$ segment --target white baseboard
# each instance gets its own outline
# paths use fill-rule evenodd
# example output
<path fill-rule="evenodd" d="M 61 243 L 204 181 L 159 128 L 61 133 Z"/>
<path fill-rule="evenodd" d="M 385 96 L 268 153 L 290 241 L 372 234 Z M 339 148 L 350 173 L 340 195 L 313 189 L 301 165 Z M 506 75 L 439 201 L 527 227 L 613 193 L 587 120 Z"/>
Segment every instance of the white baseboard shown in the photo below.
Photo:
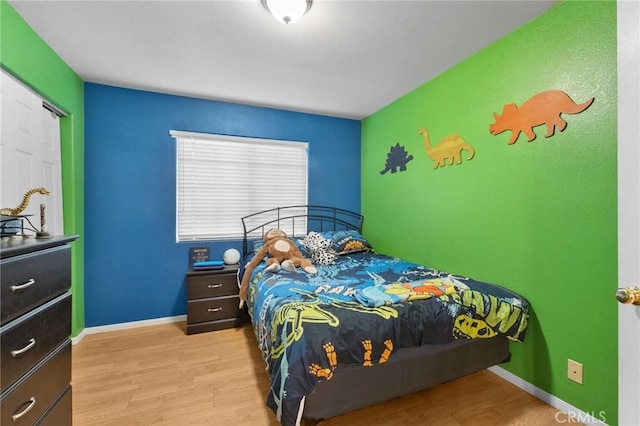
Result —
<path fill-rule="evenodd" d="M 87 335 L 86 331 L 86 327 L 85 329 L 81 330 L 79 334 L 76 336 L 71 338 L 71 341 L 72 345 L 76 345 L 77 344 Z"/>
<path fill-rule="evenodd" d="M 86 335 L 128 329 L 143 327 L 155 325 L 186 321 L 186 315 L 180 315 L 178 316 L 168 317 L 146 320 L 137 321 L 92 327 L 85 328 L 75 337 L 71 339 L 73 345 L 78 344 Z"/>
<path fill-rule="evenodd" d="M 556 419 L 558 423 L 569 423 L 569 420 L 582 423 L 588 426 L 606 426 L 606 412 L 596 412 L 586 413 L 526 381 L 501 367 L 498 366 L 488 367 L 488 370 L 504 379 L 530 394 L 562 412 L 563 414 Z"/>

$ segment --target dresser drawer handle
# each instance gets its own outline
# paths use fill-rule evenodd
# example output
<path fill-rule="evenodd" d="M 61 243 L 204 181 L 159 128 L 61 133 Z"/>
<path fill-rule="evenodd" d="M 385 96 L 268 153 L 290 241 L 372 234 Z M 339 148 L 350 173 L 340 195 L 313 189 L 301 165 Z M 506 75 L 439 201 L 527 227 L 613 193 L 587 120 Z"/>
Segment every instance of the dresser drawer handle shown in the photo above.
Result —
<path fill-rule="evenodd" d="M 34 406 L 36 402 L 36 398 L 35 397 L 31 397 L 26 408 L 19 413 L 13 415 L 12 417 L 12 421 L 14 421 L 14 422 L 22 417 L 28 413 Z"/>
<path fill-rule="evenodd" d="M 215 284 L 210 284 L 206 287 L 214 289 L 217 288 L 223 287 L 223 284 L 217 283 Z"/>
<path fill-rule="evenodd" d="M 12 285 L 10 288 L 12 292 L 13 292 L 27 288 L 36 283 L 34 279 L 29 279 L 28 281 L 22 284 L 16 285 Z"/>
<path fill-rule="evenodd" d="M 28 343 L 24 348 L 20 349 L 12 350 L 11 353 L 12 357 L 15 357 L 22 354 L 26 352 L 35 346 L 36 342 L 35 338 L 31 338 Z"/>
<path fill-rule="evenodd" d="M 218 312 L 222 310 L 224 308 L 220 307 L 215 307 L 217 308 L 208 308 L 208 312 Z"/>

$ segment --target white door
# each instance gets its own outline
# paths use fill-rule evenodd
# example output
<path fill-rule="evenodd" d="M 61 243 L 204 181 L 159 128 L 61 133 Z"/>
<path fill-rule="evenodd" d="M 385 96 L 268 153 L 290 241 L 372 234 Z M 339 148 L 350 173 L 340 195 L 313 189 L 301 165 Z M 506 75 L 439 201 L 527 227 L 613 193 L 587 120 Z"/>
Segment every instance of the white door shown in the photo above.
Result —
<path fill-rule="evenodd" d="M 29 199 L 28 207 L 20 214 L 31 215 L 30 219 L 36 230 L 40 230 L 40 204 L 44 204 L 46 221 L 45 230 L 54 235 L 63 234 L 61 165 L 59 117 L 43 107 L 42 99 L 3 70 L 2 69 L 0 84 L 1 109 L 0 132 L 0 208 L 15 208 L 20 205 L 26 192 L 32 188 L 45 187 L 51 194 L 47 196 L 36 193 Z"/>
<path fill-rule="evenodd" d="M 619 287 L 640 286 L 640 99 L 640 2 L 623 0 L 617 2 L 618 34 L 618 253 Z M 619 373 L 619 425 L 624 426 L 640 426 L 640 306 L 622 304 L 618 307 Z"/>

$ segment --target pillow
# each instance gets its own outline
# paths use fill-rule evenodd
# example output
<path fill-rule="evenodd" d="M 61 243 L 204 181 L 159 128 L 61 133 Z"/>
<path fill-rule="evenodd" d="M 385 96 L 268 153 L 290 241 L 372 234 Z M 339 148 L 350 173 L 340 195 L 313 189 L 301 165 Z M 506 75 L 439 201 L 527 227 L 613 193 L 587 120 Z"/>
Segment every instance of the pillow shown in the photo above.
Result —
<path fill-rule="evenodd" d="M 264 241 L 261 239 L 253 241 L 253 252 L 257 253 L 262 247 L 264 245 Z"/>
<path fill-rule="evenodd" d="M 355 230 L 349 230 L 347 231 L 332 231 L 329 237 L 331 240 L 331 248 L 336 251 L 337 255 L 341 255 L 351 253 L 371 251 L 373 249 L 365 237 Z"/>
<path fill-rule="evenodd" d="M 358 231 L 352 230 L 342 230 L 340 231 L 324 231 L 319 233 L 323 238 L 331 241 L 330 249 L 335 252 L 337 256 L 345 254 L 368 251 L 372 251 L 373 249 L 369 242 Z M 305 257 L 311 257 L 311 251 L 307 249 L 303 243 L 304 239 L 298 238 L 290 238 L 300 250 Z M 256 254 L 264 244 L 263 239 L 258 239 L 253 242 L 253 249 Z M 318 233 L 313 231 L 309 233 Z"/>

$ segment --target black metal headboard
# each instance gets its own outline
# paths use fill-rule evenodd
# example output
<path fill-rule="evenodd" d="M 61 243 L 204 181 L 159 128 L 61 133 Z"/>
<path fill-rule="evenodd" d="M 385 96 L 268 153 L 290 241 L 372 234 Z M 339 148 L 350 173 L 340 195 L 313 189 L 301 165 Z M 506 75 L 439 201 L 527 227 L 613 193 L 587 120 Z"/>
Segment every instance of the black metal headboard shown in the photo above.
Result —
<path fill-rule="evenodd" d="M 244 232 L 243 241 L 243 259 L 249 253 L 248 241 L 256 239 L 262 239 L 265 233 L 272 228 L 282 229 L 291 237 L 306 235 L 310 231 L 320 232 L 324 231 L 355 230 L 361 233 L 364 216 L 355 212 L 334 207 L 311 205 L 278 207 L 254 213 L 242 218 Z"/>

